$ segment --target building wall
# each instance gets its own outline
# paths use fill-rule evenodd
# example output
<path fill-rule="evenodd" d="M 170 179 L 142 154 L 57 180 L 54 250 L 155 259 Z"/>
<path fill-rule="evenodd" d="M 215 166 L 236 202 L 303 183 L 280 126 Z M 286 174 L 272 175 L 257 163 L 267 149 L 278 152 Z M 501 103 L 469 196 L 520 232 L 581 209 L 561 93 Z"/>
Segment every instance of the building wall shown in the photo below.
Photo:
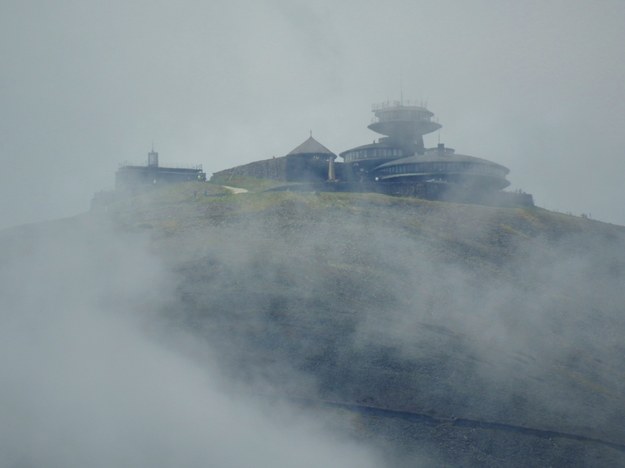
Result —
<path fill-rule="evenodd" d="M 325 181 L 328 177 L 328 160 L 321 156 L 307 155 L 293 155 L 259 161 L 217 172 L 213 174 L 213 178 L 218 179 L 222 181 L 234 176 L 274 180 L 288 182 L 313 181 Z"/>
<path fill-rule="evenodd" d="M 115 182 L 116 188 L 121 189 L 134 188 L 162 183 L 173 183 L 202 180 L 206 179 L 205 173 L 200 169 L 173 168 L 146 166 L 122 166 L 116 173 L 116 178 Z"/>
<path fill-rule="evenodd" d="M 328 173 L 329 165 L 327 156 L 317 155 L 294 155 L 286 157 L 287 161 L 287 181 L 326 181 L 328 178 Z"/>
<path fill-rule="evenodd" d="M 280 181 L 287 181 L 287 163 L 285 157 L 280 157 L 267 160 L 259 161 L 213 173 L 213 178 L 218 178 L 221 180 L 236 176 L 275 180 Z"/>
<path fill-rule="evenodd" d="M 478 188 L 466 187 L 454 184 L 427 182 L 415 183 L 389 182 L 369 185 L 376 191 L 391 195 L 402 196 L 413 196 L 425 199 L 457 202 L 464 203 L 472 203 L 495 206 L 534 206 L 533 198 L 531 194 L 512 192 L 506 192 L 498 190 L 485 190 Z"/>

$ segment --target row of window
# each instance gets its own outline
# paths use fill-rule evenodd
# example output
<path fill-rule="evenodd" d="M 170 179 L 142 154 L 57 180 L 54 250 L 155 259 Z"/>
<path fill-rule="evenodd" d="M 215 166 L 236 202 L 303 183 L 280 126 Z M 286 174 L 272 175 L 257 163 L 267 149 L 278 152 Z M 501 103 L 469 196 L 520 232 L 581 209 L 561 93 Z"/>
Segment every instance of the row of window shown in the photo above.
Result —
<path fill-rule="evenodd" d="M 366 149 L 351 151 L 344 155 L 345 162 L 350 162 L 358 160 L 366 159 L 387 158 L 399 158 L 403 156 L 402 150 L 397 148 L 369 148 L 371 149 Z"/>
<path fill-rule="evenodd" d="M 424 163 L 397 165 L 381 169 L 378 172 L 386 174 L 421 173 L 433 173 L 452 172 L 459 173 L 459 172 L 475 174 L 480 174 L 503 178 L 506 174 L 504 169 L 484 164 L 465 162 L 430 162 Z"/>
<path fill-rule="evenodd" d="M 408 120 L 430 120 L 430 113 L 426 111 L 411 110 L 403 109 L 397 110 L 380 112 L 376 113 L 376 117 L 378 117 L 379 121 L 385 121 Z"/>

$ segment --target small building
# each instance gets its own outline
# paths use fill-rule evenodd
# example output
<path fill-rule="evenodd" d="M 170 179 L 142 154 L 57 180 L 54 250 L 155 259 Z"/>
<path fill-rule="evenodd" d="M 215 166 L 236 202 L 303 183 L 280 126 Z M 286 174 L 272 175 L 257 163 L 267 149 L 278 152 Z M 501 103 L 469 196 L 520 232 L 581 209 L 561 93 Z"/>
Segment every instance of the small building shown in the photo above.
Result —
<path fill-rule="evenodd" d="M 203 171 L 201 165 L 190 167 L 165 167 L 159 166 L 158 153 L 153 150 L 148 153 L 148 162 L 146 166 L 130 165 L 123 165 L 116 171 L 115 182 L 116 189 L 135 189 L 158 184 L 194 181 L 206 181 L 206 175 Z"/>
<path fill-rule="evenodd" d="M 309 138 L 286 155 L 288 163 L 286 169 L 286 181 L 321 182 L 326 181 L 330 179 L 334 179 L 332 172 L 337 155 L 313 138 L 311 133 Z"/>

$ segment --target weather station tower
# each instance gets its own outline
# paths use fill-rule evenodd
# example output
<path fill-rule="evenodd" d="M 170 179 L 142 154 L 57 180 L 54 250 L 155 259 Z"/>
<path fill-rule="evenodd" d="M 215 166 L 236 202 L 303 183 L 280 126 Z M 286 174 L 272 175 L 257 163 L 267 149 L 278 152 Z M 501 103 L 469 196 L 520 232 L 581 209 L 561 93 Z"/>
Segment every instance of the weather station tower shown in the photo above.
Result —
<path fill-rule="evenodd" d="M 380 104 L 374 104 L 372 108 L 374 115 L 373 122 L 367 127 L 371 130 L 385 136 L 379 142 L 402 148 L 406 157 L 415 153 L 424 155 L 425 149 L 423 139 L 423 135 L 433 132 L 439 129 L 441 125 L 431 120 L 434 114 L 422 105 L 415 105 L 403 100 L 399 101 L 387 102 Z"/>

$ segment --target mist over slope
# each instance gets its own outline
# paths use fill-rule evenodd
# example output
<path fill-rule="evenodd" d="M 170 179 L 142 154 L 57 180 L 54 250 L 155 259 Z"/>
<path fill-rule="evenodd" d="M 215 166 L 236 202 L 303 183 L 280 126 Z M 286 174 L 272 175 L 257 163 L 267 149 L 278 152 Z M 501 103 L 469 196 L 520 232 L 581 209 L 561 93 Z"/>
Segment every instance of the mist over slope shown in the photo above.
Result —
<path fill-rule="evenodd" d="M 0 232 L 0 372 L 4 381 L 0 389 L 0 467 L 155 467 L 328 466 L 341 467 L 380 466 L 375 455 L 365 448 L 329 432 L 327 418 L 308 416 L 304 411 L 281 404 L 255 400 L 250 395 L 232 394 L 232 387 L 219 370 L 214 356 L 192 335 L 177 327 L 165 328 L 158 311 L 176 310 L 175 297 L 176 279 L 152 251 L 146 235 L 120 231 L 105 220 L 86 217 L 23 227 Z"/>
<path fill-rule="evenodd" d="M 39 269 L 31 245 L 45 246 L 34 252 L 56 252 L 47 262 L 53 271 L 69 259 L 82 259 L 69 272 L 83 271 L 84 258 L 97 275 L 96 286 L 80 288 L 79 299 L 105 282 L 106 301 L 115 303 L 113 316 L 130 315 L 133 333 L 119 334 L 132 359 L 150 361 L 163 353 L 216 379 L 218 387 L 252 400 L 252 416 L 269 402 L 286 401 L 307 408 L 302 434 L 311 444 L 293 444 L 300 456 L 309 457 L 320 447 L 337 466 L 348 466 L 344 456 L 360 467 L 364 459 L 376 466 L 371 448 L 391 466 L 449 463 L 467 466 L 616 465 L 625 463 L 625 408 L 624 319 L 625 228 L 535 209 L 496 208 L 389 197 L 372 194 L 258 193 L 228 195 L 191 184 L 179 189 L 162 189 L 118 201 L 79 220 L 43 227 L 31 241 L 23 233 L 5 232 L 1 243 L 15 251 L 14 262 L 26 257 L 35 272 Z M 249 413 L 237 403 L 222 405 L 219 391 L 209 385 L 205 397 L 223 407 L 223 423 L 238 428 Z M 211 415 L 164 404 L 180 427 L 187 428 L 187 418 L 209 428 Z M 140 395 L 156 373 L 171 382 L 188 382 L 177 369 L 155 367 L 152 374 L 136 378 Z M 229 444 L 235 439 L 254 455 L 255 432 L 233 430 L 222 435 Z M 76 279 L 48 289 L 63 310 Z M 69 324 L 79 331 L 82 314 L 66 317 L 53 314 L 40 323 Z M 119 355 L 106 338 L 117 333 L 105 333 L 99 356 Z M 179 400 L 176 386 L 158 394 L 160 403 Z M 221 440 L 214 432 L 191 429 L 198 441 Z M 337 428 L 353 442 L 328 444 Z M 257 427 L 272 426 L 272 417 L 251 416 Z M 176 437 L 163 450 L 188 452 Z M 22 308 L 31 311 L 50 301 L 47 296 Z M 44 240 L 64 238 L 67 252 Z M 108 380 L 97 387 L 124 394 Z M 94 376 L 109 369 L 95 359 Z M 324 415 L 322 423 L 311 415 L 311 408 Z M 147 409 L 133 420 L 151 419 Z M 34 284 L 54 284 L 45 275 Z M 192 385 L 193 392 L 201 394 L 204 387 Z M 319 437 L 319 424 L 329 432 Z M 40 313 L 28 312 L 36 323 Z M 129 240 L 142 239 L 140 246 Z"/>

